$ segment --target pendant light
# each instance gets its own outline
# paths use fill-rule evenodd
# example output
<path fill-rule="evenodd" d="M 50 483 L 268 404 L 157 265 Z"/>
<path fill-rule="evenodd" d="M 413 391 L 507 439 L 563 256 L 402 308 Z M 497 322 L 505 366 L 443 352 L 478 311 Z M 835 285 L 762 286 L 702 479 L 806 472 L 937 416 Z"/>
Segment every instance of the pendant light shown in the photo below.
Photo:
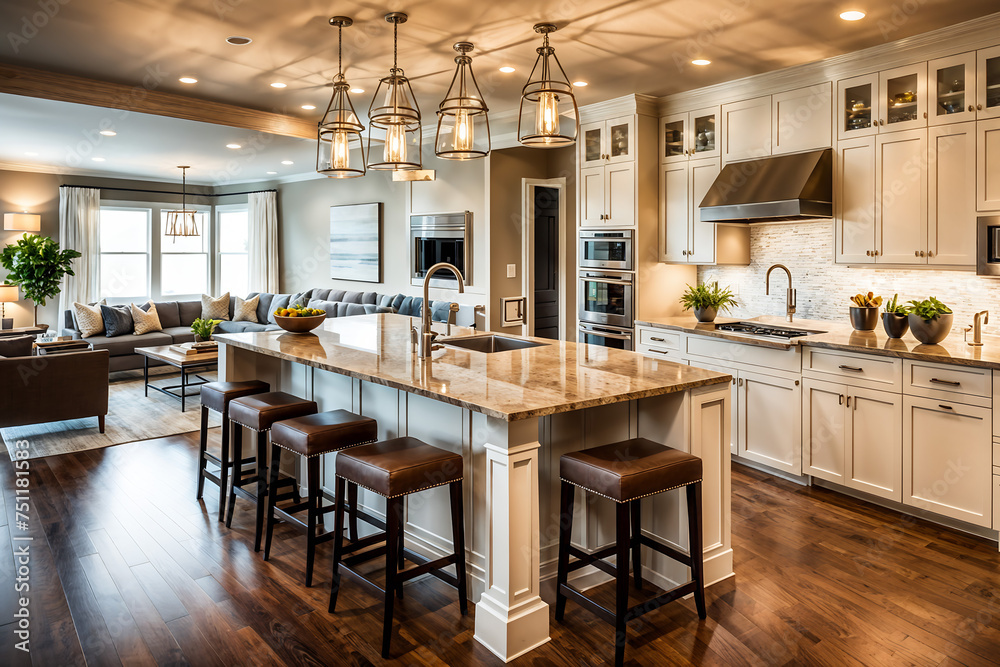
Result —
<path fill-rule="evenodd" d="M 349 97 L 349 86 L 343 73 L 342 60 L 342 28 L 353 25 L 353 21 L 350 17 L 336 16 L 329 19 L 330 25 L 338 27 L 338 73 L 333 80 L 333 93 L 325 114 L 319 124 L 318 135 L 316 171 L 328 177 L 340 179 L 363 176 L 366 172 L 366 165 L 363 140 L 361 134 L 365 128 L 358 118 Z M 360 160 L 351 160 L 351 148 L 360 148 Z"/>
<path fill-rule="evenodd" d="M 543 46 L 536 49 L 538 57 L 522 93 L 518 122 L 518 141 L 525 146 L 539 148 L 552 148 L 570 145 L 576 143 L 579 127 L 578 108 L 571 84 L 549 43 L 548 35 L 558 29 L 554 24 L 542 23 L 534 25 L 534 31 L 544 36 Z M 534 109 L 534 118 L 530 117 Z"/>
<path fill-rule="evenodd" d="M 176 243 L 176 237 L 195 237 L 200 236 L 200 231 L 196 216 L 198 211 L 186 209 L 186 171 L 190 166 L 178 166 L 182 171 L 182 209 L 167 211 L 165 236 L 173 237 Z"/>
<path fill-rule="evenodd" d="M 438 121 L 435 145 L 435 153 L 439 158 L 457 160 L 482 158 L 490 154 L 491 146 L 487 108 L 472 71 L 472 58 L 466 55 L 475 48 L 471 42 L 458 42 L 453 47 L 460 55 L 455 58 L 457 68 L 450 87 L 438 110 Z"/>
<path fill-rule="evenodd" d="M 421 169 L 421 150 L 422 138 L 421 115 L 409 82 L 397 62 L 398 48 L 397 37 L 399 24 L 406 22 L 408 17 L 405 13 L 395 12 L 385 15 L 385 21 L 393 24 L 393 65 L 389 76 L 381 79 L 374 95 L 369 111 L 368 168 L 374 170 L 410 170 Z M 371 141 L 376 129 L 384 134 L 384 146 L 379 160 L 372 152 Z M 382 105 L 378 104 L 380 94 L 384 96 Z M 416 140 L 411 144 L 409 139 L 412 134 Z"/>

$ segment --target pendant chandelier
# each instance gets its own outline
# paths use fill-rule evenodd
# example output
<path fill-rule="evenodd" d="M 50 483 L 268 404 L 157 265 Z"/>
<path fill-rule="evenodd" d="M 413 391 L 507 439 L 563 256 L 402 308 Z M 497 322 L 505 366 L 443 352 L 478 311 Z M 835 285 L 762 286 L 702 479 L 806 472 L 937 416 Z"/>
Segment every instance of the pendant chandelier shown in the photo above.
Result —
<path fill-rule="evenodd" d="M 342 28 L 353 25 L 353 20 L 347 17 L 336 16 L 329 19 L 330 25 L 338 27 L 338 73 L 333 80 L 333 93 L 326 111 L 318 127 L 318 137 L 316 171 L 328 177 L 340 179 L 363 176 L 366 172 L 366 164 L 363 140 L 361 134 L 365 128 L 358 118 L 349 97 L 349 86 L 343 73 L 342 60 Z M 360 148 L 360 159 L 351 160 L 351 148 Z"/>
<path fill-rule="evenodd" d="M 190 166 L 178 166 L 182 171 L 182 209 L 167 211 L 165 236 L 173 237 L 176 243 L 176 237 L 196 237 L 201 235 L 197 219 L 197 211 L 186 209 L 186 171 Z"/>
<path fill-rule="evenodd" d="M 558 29 L 554 24 L 543 23 L 534 25 L 534 31 L 544 36 L 543 46 L 536 49 L 538 57 L 522 93 L 518 122 L 518 141 L 525 146 L 539 148 L 552 148 L 570 145 L 576 143 L 579 127 L 579 117 L 577 105 L 571 84 L 549 43 L 548 35 Z M 561 118 L 560 103 L 564 111 Z"/>
<path fill-rule="evenodd" d="M 491 149 L 488 115 L 488 110 L 478 86 L 471 66 L 472 58 L 467 55 L 475 46 L 469 42 L 458 42 L 453 47 L 460 55 L 455 58 L 457 68 L 450 87 L 438 110 L 438 121 L 435 145 L 435 153 L 439 158 L 457 160 L 482 158 L 488 155 Z"/>
<path fill-rule="evenodd" d="M 407 21 L 406 13 L 395 12 L 385 15 L 386 21 L 393 24 L 393 38 L 394 60 L 390 75 L 380 80 L 369 109 L 368 168 L 374 170 L 421 170 L 421 150 L 422 138 L 421 115 L 409 82 L 397 61 L 398 50 L 397 37 L 399 24 Z M 384 134 L 384 148 L 378 161 L 373 155 L 371 143 L 376 130 Z M 384 95 L 382 104 L 378 105 L 380 94 Z M 410 136 L 415 139 L 411 145 Z"/>

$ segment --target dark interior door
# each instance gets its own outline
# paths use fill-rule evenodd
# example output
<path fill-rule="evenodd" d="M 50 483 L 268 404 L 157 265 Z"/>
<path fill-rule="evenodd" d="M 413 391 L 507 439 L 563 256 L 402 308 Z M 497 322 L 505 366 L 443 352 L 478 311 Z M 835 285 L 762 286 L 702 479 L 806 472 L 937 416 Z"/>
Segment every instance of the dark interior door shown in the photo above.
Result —
<path fill-rule="evenodd" d="M 541 338 L 558 339 L 558 331 L 560 302 L 558 273 L 559 267 L 559 191 L 555 188 L 535 187 L 534 194 L 534 335 Z"/>

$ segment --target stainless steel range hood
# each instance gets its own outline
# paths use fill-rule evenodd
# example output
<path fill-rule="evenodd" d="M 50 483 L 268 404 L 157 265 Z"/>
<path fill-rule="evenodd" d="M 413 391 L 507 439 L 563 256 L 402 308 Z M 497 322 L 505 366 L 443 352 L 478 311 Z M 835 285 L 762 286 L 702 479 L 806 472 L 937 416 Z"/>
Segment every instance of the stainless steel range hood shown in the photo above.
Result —
<path fill-rule="evenodd" d="M 769 222 L 809 219 L 826 219 L 832 217 L 832 150 L 826 149 L 811 152 L 764 158 L 728 164 L 724 167 L 700 204 L 700 218 L 703 222 L 736 223 Z"/>

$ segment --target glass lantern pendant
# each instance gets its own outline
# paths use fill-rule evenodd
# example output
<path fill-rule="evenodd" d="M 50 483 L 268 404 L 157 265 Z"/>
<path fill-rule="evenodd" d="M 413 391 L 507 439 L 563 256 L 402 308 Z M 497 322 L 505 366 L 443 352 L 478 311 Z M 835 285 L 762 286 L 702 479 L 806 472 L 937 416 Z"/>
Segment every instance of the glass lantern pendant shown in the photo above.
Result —
<path fill-rule="evenodd" d="M 324 116 L 318 125 L 318 137 L 316 171 L 328 177 L 340 179 L 363 176 L 366 172 L 366 164 L 363 139 L 361 134 L 365 128 L 358 118 L 349 97 L 349 86 L 343 73 L 342 62 L 342 28 L 353 25 L 353 20 L 347 17 L 336 16 L 329 19 L 330 25 L 338 27 L 338 73 L 333 80 L 333 94 Z M 360 157 L 352 160 L 350 151 L 355 148 L 359 149 Z"/>
<path fill-rule="evenodd" d="M 518 123 L 518 141 L 525 146 L 539 148 L 553 148 L 571 145 L 576 142 L 579 128 L 578 108 L 571 84 L 549 43 L 549 34 L 557 30 L 556 25 L 544 23 L 534 25 L 534 31 L 544 36 L 543 46 L 536 49 L 538 56 L 533 69 L 522 91 Z"/>
<path fill-rule="evenodd" d="M 421 115 L 409 82 L 397 62 L 397 39 L 398 25 L 407 21 L 407 14 L 396 12 L 385 15 L 385 20 L 393 25 L 394 62 L 389 76 L 381 79 L 373 97 L 369 111 L 368 168 L 374 170 L 421 170 L 421 150 L 422 138 Z M 377 131 L 384 136 L 384 147 L 377 162 L 370 143 Z"/>
<path fill-rule="evenodd" d="M 200 229 L 197 220 L 197 211 L 186 209 L 186 171 L 190 166 L 178 166 L 182 171 L 182 208 L 178 210 L 171 210 L 166 212 L 166 225 L 164 236 L 174 237 L 174 243 L 177 237 L 195 237 L 200 236 Z"/>
<path fill-rule="evenodd" d="M 439 104 L 435 151 L 436 156 L 444 159 L 463 160 L 481 158 L 487 156 L 491 149 L 488 115 L 488 109 L 483 99 L 471 68 L 472 58 L 467 55 L 475 46 L 469 42 L 458 42 L 453 47 L 460 55 L 454 59 L 458 66 L 445 99 Z"/>

